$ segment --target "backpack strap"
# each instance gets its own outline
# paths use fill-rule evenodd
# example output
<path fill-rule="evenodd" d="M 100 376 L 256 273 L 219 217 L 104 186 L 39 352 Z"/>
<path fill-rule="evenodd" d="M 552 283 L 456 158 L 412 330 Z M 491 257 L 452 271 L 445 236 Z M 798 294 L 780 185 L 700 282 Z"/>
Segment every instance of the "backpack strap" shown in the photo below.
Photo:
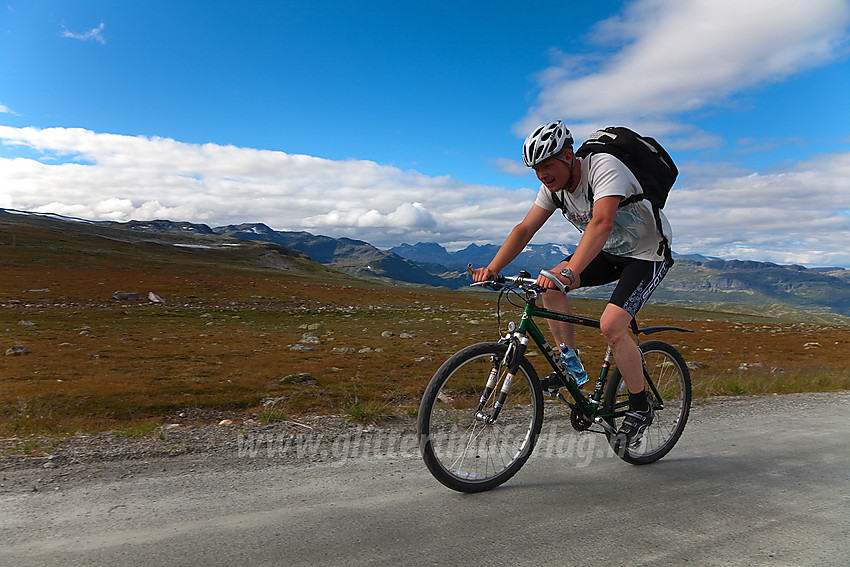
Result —
<path fill-rule="evenodd" d="M 672 257 L 672 251 L 668 240 L 662 229 L 660 214 L 660 209 L 656 204 L 652 203 L 652 207 L 658 232 L 662 238 L 656 253 L 664 256 L 668 268 L 674 264 L 674 261 Z"/>
<path fill-rule="evenodd" d="M 565 218 L 569 218 L 567 216 L 566 200 L 561 198 L 560 195 L 563 190 L 552 193 L 552 198 L 556 205 L 560 210 Z"/>

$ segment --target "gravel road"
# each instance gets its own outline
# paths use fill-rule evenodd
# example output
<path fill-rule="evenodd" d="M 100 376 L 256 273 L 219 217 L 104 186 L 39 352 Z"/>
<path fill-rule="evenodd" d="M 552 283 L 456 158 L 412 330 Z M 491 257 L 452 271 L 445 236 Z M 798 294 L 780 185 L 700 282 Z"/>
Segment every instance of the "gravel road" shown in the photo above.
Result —
<path fill-rule="evenodd" d="M 349 424 L 340 418 L 316 418 L 265 426 L 254 424 L 172 427 L 134 439 L 108 434 L 67 439 L 50 447 L 50 458 L 4 458 L 0 463 L 0 565 L 339 565 L 564 564 L 586 553 L 589 563 L 643 565 L 848 565 L 850 539 L 850 392 L 714 399 L 697 403 L 680 443 L 660 463 L 642 467 L 630 466 L 613 457 L 601 435 L 572 432 L 562 406 L 547 406 L 547 421 L 534 455 L 519 474 L 501 488 L 480 495 L 461 495 L 446 489 L 431 478 L 418 456 L 412 421 L 376 427 Z"/>

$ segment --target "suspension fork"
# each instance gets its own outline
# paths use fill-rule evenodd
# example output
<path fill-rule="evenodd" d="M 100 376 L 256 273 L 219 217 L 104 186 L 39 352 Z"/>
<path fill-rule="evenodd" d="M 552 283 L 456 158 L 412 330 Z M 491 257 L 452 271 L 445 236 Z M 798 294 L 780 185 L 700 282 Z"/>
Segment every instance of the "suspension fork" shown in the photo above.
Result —
<path fill-rule="evenodd" d="M 476 418 L 487 423 L 493 423 L 498 417 L 510 391 L 513 381 L 525 352 L 529 341 L 528 337 L 520 333 L 515 333 L 509 338 L 508 348 L 502 360 L 498 362 L 494 361 L 494 364 L 476 410 Z M 507 372 L 504 378 L 495 403 L 492 415 L 488 416 L 483 411 L 487 401 L 493 393 L 499 380 L 500 371 L 507 365 Z"/>

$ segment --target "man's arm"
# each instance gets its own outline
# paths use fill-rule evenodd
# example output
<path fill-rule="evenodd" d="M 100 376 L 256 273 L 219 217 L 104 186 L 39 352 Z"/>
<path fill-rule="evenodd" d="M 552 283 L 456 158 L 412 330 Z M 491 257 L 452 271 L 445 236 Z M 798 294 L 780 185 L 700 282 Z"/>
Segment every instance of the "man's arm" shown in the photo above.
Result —
<path fill-rule="evenodd" d="M 545 209 L 535 204 L 531 208 L 524 219 L 517 225 L 513 229 L 493 259 L 487 267 L 473 270 L 473 281 L 477 282 L 490 280 L 514 259 L 525 247 L 534 235 L 548 219 L 553 212 Z"/>

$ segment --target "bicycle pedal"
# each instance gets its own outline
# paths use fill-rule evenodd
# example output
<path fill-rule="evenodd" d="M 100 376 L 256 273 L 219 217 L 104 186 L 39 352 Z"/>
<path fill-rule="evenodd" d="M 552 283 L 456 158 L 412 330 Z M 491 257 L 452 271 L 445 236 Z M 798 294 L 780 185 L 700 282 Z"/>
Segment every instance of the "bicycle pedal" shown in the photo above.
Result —
<path fill-rule="evenodd" d="M 557 397 L 560 390 L 566 386 L 557 374 L 553 372 L 545 378 L 540 380 L 540 383 L 543 394 L 552 397 Z"/>

